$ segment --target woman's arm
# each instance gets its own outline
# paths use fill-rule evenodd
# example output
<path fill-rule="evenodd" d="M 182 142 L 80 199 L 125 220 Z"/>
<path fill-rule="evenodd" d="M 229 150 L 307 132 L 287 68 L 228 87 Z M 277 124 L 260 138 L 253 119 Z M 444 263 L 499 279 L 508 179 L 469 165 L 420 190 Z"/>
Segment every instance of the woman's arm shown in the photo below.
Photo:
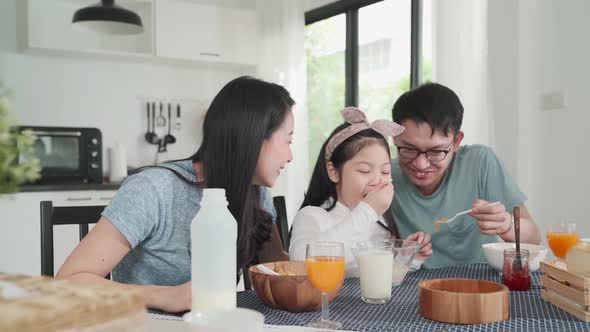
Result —
<path fill-rule="evenodd" d="M 147 307 L 170 312 L 178 312 L 190 310 L 191 302 L 191 282 L 178 286 L 129 285 L 109 280 L 104 278 L 121 260 L 131 249 L 129 242 L 107 218 L 102 217 L 96 225 L 72 252 L 58 272 L 55 278 L 62 279 L 77 280 L 94 284 L 136 289 L 141 292 Z"/>

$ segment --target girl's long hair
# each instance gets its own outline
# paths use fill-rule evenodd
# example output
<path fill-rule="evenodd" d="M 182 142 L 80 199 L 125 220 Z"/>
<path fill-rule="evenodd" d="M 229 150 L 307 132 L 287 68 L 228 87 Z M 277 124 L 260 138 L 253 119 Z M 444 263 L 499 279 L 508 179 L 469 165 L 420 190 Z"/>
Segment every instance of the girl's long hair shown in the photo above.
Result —
<path fill-rule="evenodd" d="M 350 125 L 349 123 L 345 123 L 338 126 L 330 135 L 321 148 L 312 175 L 310 182 L 300 209 L 306 206 L 314 206 L 321 207 L 325 202 L 329 201 L 330 205 L 325 208 L 329 211 L 336 205 L 337 199 L 336 184 L 330 180 L 326 167 L 325 152 L 327 144 L 333 136 Z M 389 147 L 387 142 L 381 134 L 371 129 L 365 129 L 353 135 L 344 141 L 334 150 L 330 159 L 336 169 L 341 173 L 344 163 L 351 159 L 361 150 L 365 147 L 371 144 L 381 144 L 386 150 L 389 156 Z M 388 227 L 390 233 L 397 238 L 399 233 L 395 224 L 392 212 L 388 209 L 383 215 Z"/>

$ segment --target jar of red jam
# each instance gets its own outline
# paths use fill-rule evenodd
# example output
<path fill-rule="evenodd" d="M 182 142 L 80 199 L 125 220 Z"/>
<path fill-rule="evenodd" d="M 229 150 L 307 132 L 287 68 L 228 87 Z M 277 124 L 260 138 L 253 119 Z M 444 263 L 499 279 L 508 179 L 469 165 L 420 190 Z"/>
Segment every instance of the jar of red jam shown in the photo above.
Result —
<path fill-rule="evenodd" d="M 526 291 L 530 289 L 531 284 L 531 280 L 529 264 L 529 251 L 522 248 L 518 254 L 515 249 L 510 249 L 505 249 L 504 252 L 503 279 L 503 283 L 512 291 Z"/>

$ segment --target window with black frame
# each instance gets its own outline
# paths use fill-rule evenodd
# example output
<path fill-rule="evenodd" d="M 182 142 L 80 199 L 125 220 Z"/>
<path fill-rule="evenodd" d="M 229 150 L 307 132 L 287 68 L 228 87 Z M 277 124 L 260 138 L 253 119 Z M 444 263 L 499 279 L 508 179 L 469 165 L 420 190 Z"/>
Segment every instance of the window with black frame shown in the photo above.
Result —
<path fill-rule="evenodd" d="M 312 169 L 322 144 L 336 126 L 342 122 L 339 112 L 344 106 L 357 106 L 365 111 L 370 120 L 380 118 L 390 119 L 393 103 L 404 92 L 420 83 L 431 79 L 431 9 L 432 0 L 341 0 L 310 11 L 306 12 L 305 46 L 307 65 L 307 108 L 308 112 L 310 165 Z"/>

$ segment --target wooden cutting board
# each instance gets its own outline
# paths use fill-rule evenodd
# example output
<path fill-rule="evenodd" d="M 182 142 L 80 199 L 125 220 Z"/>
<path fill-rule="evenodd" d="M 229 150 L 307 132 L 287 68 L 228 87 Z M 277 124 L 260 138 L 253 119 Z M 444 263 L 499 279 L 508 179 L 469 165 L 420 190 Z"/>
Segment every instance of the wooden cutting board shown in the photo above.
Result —
<path fill-rule="evenodd" d="M 138 292 L 116 287 L 90 286 L 75 282 L 44 277 L 33 277 L 0 273 L 0 323 L 0 331 L 20 331 L 25 332 L 48 331 L 82 331 L 86 332 L 119 331 L 145 331 L 147 316 L 142 297 Z M 24 290 L 26 294 L 19 296 L 9 296 L 7 282 Z"/>

